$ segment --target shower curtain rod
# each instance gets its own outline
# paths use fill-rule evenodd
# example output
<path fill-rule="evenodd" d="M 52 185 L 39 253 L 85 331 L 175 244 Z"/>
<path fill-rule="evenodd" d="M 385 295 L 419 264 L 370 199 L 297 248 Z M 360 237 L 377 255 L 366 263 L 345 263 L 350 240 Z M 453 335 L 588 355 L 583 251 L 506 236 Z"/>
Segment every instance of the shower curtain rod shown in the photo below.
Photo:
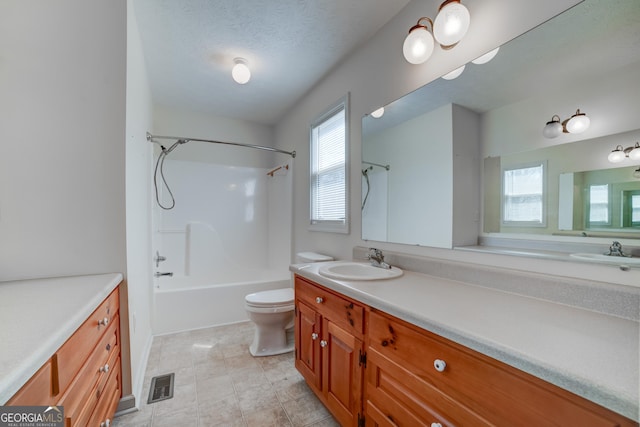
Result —
<path fill-rule="evenodd" d="M 388 171 L 390 169 L 390 165 L 384 165 L 370 162 L 362 161 L 362 163 L 366 164 L 380 167 L 386 169 Z"/>
<path fill-rule="evenodd" d="M 263 146 L 250 144 L 245 144 L 241 143 L 220 141 L 195 138 L 176 137 L 174 136 L 167 136 L 153 135 L 147 131 L 146 136 L 147 141 L 159 144 L 159 142 L 154 139 L 171 139 L 181 141 L 181 143 L 185 143 L 191 141 L 203 142 L 219 144 L 231 145 L 244 147 L 257 149 L 281 153 L 290 155 L 292 158 L 296 158 L 296 152 L 291 150 L 291 152 L 270 147 Z"/>

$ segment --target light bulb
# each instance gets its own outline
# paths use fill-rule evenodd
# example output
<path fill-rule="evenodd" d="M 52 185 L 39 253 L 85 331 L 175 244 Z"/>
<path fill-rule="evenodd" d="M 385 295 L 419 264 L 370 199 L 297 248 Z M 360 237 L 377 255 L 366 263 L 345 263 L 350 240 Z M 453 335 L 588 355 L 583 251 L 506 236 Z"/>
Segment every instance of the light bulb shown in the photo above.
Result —
<path fill-rule="evenodd" d="M 626 155 L 622 147 L 623 146 L 618 145 L 615 150 L 612 151 L 608 156 L 608 160 L 612 163 L 617 163 L 621 162 L 625 159 Z"/>
<path fill-rule="evenodd" d="M 443 79 L 448 80 L 452 80 L 460 76 L 464 70 L 466 65 L 462 65 L 462 66 L 442 76 Z"/>
<path fill-rule="evenodd" d="M 432 35 L 425 26 L 418 24 L 411 29 L 404 41 L 403 48 L 403 53 L 406 60 L 412 64 L 421 64 L 427 61 L 432 54 L 434 49 L 434 40 Z"/>
<path fill-rule="evenodd" d="M 563 128 L 560 122 L 560 116 L 554 115 L 551 121 L 547 122 L 542 132 L 544 137 L 551 139 L 558 137 L 563 132 Z"/>
<path fill-rule="evenodd" d="M 499 47 L 477 58 L 472 61 L 471 62 L 475 64 L 480 65 L 484 64 L 490 61 L 495 57 L 498 52 L 500 48 Z"/>
<path fill-rule="evenodd" d="M 235 64 L 232 70 L 232 78 L 239 84 L 244 84 L 248 83 L 251 77 L 251 73 L 249 67 L 248 67 L 245 59 L 241 58 L 235 58 L 234 61 Z"/>
<path fill-rule="evenodd" d="M 583 132 L 588 129 L 590 124 L 590 120 L 584 113 L 580 113 L 579 108 L 574 115 L 570 118 L 566 125 L 567 131 L 574 134 L 578 134 Z"/>
<path fill-rule="evenodd" d="M 384 107 L 380 107 L 372 112 L 371 115 L 374 118 L 378 118 L 382 117 L 385 111 Z"/>
<path fill-rule="evenodd" d="M 435 39 L 444 47 L 452 47 L 460 41 L 464 37 L 468 30 L 470 22 L 470 15 L 468 9 L 457 0 L 449 0 L 442 4 L 439 12 L 435 19 L 433 27 Z"/>

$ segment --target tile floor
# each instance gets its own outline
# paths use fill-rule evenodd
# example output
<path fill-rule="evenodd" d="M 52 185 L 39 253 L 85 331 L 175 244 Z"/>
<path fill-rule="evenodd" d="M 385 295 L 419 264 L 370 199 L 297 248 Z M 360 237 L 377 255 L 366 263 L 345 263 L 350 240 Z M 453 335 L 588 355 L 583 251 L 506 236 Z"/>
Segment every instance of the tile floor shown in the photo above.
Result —
<path fill-rule="evenodd" d="M 145 375 L 142 401 L 138 411 L 115 418 L 112 427 L 161 427 L 165 426 L 206 427 L 221 426 L 266 427 L 270 426 L 285 427 L 309 426 L 314 427 L 335 427 L 339 426 L 309 388 L 294 367 L 293 353 L 275 356 L 254 358 L 248 353 L 248 346 L 252 340 L 254 331 L 253 322 L 234 324 L 162 336 L 154 338 Z M 175 372 L 174 398 L 150 404 L 146 403 L 152 377 L 173 372 Z"/>

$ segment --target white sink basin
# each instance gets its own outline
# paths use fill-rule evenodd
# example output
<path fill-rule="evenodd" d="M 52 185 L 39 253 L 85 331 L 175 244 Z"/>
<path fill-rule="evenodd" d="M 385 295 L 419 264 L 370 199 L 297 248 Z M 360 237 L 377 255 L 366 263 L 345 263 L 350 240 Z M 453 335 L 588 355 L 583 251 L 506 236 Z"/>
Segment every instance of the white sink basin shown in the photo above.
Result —
<path fill-rule="evenodd" d="M 401 269 L 394 267 L 387 269 L 373 266 L 367 263 L 349 262 L 339 262 L 337 263 L 328 263 L 320 267 L 319 274 L 332 279 L 341 280 L 379 280 L 399 277 L 404 273 Z"/>
<path fill-rule="evenodd" d="M 611 256 L 602 254 L 586 253 L 574 253 L 569 255 L 575 258 L 593 261 L 598 262 L 602 262 L 611 263 L 619 265 L 640 265 L 640 258 L 638 257 L 633 258 L 629 257 Z"/>

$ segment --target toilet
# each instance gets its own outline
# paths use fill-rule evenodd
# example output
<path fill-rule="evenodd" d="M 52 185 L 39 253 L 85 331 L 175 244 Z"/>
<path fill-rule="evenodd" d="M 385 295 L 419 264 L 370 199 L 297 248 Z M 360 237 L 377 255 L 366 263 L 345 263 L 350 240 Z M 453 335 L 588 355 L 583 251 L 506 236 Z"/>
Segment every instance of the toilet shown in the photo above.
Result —
<path fill-rule="evenodd" d="M 250 355 L 255 356 L 268 356 L 286 353 L 294 350 L 293 328 L 294 324 L 294 288 L 283 288 L 281 289 L 269 290 L 248 294 L 245 298 L 245 308 L 250 320 L 256 324 L 254 339 L 249 347 Z M 297 253 L 297 261 L 302 263 L 307 262 L 314 262 L 329 261 L 333 259 L 328 256 L 311 252 Z"/>

